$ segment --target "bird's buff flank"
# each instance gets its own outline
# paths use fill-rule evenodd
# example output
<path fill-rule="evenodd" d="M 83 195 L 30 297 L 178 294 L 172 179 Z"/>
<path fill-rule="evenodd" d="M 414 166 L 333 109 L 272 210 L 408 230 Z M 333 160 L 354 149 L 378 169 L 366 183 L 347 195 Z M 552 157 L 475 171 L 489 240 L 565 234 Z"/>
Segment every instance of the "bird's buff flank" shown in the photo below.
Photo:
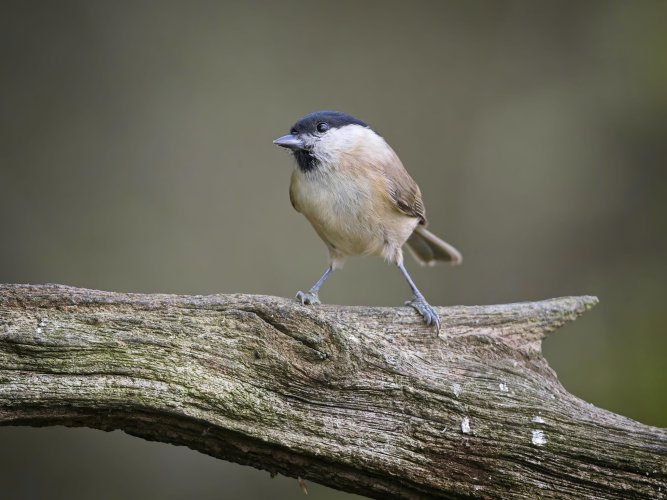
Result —
<path fill-rule="evenodd" d="M 402 248 L 404 244 L 421 265 L 432 265 L 440 261 L 458 264 L 462 261 L 461 253 L 426 229 L 427 221 L 419 187 L 407 172 L 396 154 L 386 141 L 364 122 L 347 114 L 334 111 L 318 111 L 301 118 L 291 129 L 289 134 L 275 140 L 274 144 L 290 149 L 294 155 L 297 164 L 292 174 L 290 189 L 290 199 L 295 209 L 306 217 L 329 249 L 329 266 L 323 275 L 308 292 L 297 292 L 297 298 L 304 304 L 319 304 L 318 290 L 334 270 L 341 268 L 346 257 L 356 255 L 375 255 L 397 265 L 412 289 L 413 299 L 407 303 L 422 315 L 426 323 L 439 330 L 440 322 L 438 314 L 427 302 L 412 280 L 404 266 Z"/>

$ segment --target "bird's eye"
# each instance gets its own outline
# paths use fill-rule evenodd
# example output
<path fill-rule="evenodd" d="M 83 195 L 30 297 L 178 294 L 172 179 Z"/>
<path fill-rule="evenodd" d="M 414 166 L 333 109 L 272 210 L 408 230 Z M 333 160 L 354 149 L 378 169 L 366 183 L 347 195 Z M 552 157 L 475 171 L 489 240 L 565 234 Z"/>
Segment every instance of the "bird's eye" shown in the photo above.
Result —
<path fill-rule="evenodd" d="M 316 127 L 318 132 L 323 133 L 327 131 L 330 127 L 328 123 L 324 122 L 319 122 Z"/>
<path fill-rule="evenodd" d="M 297 135 L 297 130 L 295 129 L 291 129 L 290 132 L 291 135 Z"/>

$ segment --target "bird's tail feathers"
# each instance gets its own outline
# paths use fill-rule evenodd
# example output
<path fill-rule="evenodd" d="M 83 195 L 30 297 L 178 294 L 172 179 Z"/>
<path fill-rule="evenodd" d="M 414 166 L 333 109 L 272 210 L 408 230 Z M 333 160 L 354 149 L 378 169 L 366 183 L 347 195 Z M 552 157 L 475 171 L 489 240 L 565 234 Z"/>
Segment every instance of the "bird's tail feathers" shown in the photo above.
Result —
<path fill-rule="evenodd" d="M 415 259 L 419 264 L 427 266 L 432 266 L 439 262 L 448 262 L 453 265 L 461 264 L 462 260 L 462 255 L 458 250 L 429 231 L 423 226 L 418 226 L 406 242 L 408 248 Z"/>

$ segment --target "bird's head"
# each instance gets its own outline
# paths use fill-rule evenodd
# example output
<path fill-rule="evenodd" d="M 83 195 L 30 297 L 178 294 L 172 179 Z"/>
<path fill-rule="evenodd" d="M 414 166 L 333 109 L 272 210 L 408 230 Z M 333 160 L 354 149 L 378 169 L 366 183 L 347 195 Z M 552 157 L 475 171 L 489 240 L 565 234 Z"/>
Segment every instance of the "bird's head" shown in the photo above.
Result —
<path fill-rule="evenodd" d="M 298 120 L 290 129 L 290 133 L 273 141 L 276 145 L 290 149 L 293 153 L 300 168 L 305 171 L 310 171 L 324 163 L 329 164 L 337 162 L 342 154 L 352 150 L 369 135 L 378 137 L 366 123 L 346 113 L 335 111 L 318 111 L 309 114 Z"/>

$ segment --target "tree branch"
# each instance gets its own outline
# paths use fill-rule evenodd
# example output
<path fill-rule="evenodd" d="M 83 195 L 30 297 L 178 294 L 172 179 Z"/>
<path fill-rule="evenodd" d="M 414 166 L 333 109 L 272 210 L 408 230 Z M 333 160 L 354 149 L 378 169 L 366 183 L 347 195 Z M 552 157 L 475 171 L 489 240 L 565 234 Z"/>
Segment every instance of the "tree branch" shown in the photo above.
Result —
<path fill-rule="evenodd" d="M 120 294 L 57 286 L 0 285 L 0 425 L 81 425 L 105 430 L 120 429 L 142 438 L 184 445 L 212 456 L 370 496 L 388 498 L 483 496 L 488 497 L 659 497 L 667 492 L 667 430 L 650 427 L 585 403 L 564 390 L 540 352 L 542 338 L 597 303 L 595 297 L 574 297 L 496 306 L 440 308 L 444 327 L 438 339 L 410 308 L 304 307 L 291 300 L 264 296 L 236 295 L 194 296 Z"/>

